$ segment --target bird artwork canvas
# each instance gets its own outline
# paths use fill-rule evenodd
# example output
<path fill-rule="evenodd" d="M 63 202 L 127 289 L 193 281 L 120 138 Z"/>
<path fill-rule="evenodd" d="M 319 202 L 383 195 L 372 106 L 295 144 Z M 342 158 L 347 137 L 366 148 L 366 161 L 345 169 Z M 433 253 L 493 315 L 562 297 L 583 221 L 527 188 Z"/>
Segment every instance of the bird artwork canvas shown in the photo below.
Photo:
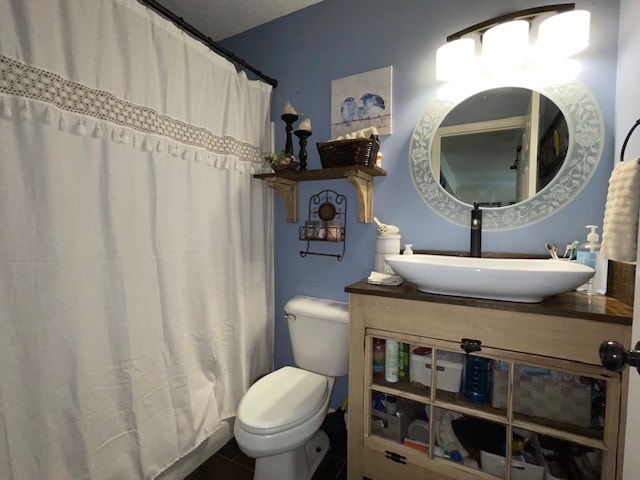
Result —
<path fill-rule="evenodd" d="M 392 97 L 392 66 L 354 75 L 332 81 L 331 90 L 331 131 L 332 139 L 341 136 L 369 127 L 376 127 L 379 135 L 388 135 L 392 133 Z"/>

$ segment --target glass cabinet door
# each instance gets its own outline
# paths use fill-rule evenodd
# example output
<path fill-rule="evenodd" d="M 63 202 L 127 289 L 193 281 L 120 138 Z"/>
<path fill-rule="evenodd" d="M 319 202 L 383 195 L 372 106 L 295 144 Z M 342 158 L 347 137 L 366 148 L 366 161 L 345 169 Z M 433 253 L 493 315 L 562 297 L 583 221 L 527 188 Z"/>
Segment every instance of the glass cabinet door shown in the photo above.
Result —
<path fill-rule="evenodd" d="M 431 398 L 430 376 L 421 371 L 422 376 L 417 376 L 418 370 L 411 367 L 412 351 L 418 350 L 423 351 L 431 351 L 431 348 L 411 344 L 389 338 L 368 337 L 368 341 L 371 342 L 371 383 L 376 385 L 398 390 L 427 399 Z"/>
<path fill-rule="evenodd" d="M 412 448 L 423 453 L 427 453 L 429 449 L 429 437 L 428 408 L 424 403 L 379 391 L 371 390 L 371 423 L 370 434 L 379 436 L 397 444 Z"/>
<path fill-rule="evenodd" d="M 437 369 L 435 382 L 436 386 L 435 398 L 438 404 L 446 405 L 457 408 L 470 409 L 483 412 L 490 418 L 495 418 L 506 422 L 507 412 L 506 405 L 497 405 L 492 401 L 493 389 L 493 373 L 496 361 L 481 354 L 467 354 L 440 349 L 436 349 L 435 353 Z"/>
<path fill-rule="evenodd" d="M 367 352 L 365 410 L 365 435 L 402 447 L 403 456 L 415 450 L 424 454 L 418 462 L 444 461 L 454 463 L 469 475 L 476 471 L 507 480 L 613 480 L 616 474 L 617 432 L 621 384 L 619 376 L 598 367 L 486 348 L 467 355 L 455 343 L 424 339 L 421 343 L 404 343 L 402 339 L 367 335 Z M 514 360 L 531 359 L 530 364 Z"/>
<path fill-rule="evenodd" d="M 526 422 L 530 422 L 592 438 L 602 440 L 604 435 L 607 380 L 556 369 L 538 367 L 522 364 L 515 364 L 513 382 L 513 407 L 514 419 Z M 497 362 L 498 366 L 494 372 L 494 405 L 507 405 L 508 368 L 505 362 Z"/>

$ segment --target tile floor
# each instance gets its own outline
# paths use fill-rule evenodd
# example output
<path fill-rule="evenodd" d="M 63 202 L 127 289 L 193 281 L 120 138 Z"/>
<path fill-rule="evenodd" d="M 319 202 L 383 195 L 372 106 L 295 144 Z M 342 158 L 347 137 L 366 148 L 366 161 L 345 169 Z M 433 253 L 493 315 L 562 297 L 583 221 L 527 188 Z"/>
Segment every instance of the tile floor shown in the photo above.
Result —
<path fill-rule="evenodd" d="M 255 461 L 241 452 L 235 440 L 232 439 L 215 454 L 188 476 L 185 480 L 252 480 Z M 346 436 L 341 439 L 335 440 L 314 475 L 312 480 L 347 480 L 346 458 L 347 457 Z"/>

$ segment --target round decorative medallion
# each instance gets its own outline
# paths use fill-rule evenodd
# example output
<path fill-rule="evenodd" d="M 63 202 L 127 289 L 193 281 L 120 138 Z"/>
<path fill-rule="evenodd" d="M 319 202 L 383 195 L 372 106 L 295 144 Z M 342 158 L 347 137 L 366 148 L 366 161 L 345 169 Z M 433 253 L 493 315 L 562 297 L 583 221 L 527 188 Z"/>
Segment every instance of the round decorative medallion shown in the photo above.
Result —
<path fill-rule="evenodd" d="M 325 221 L 329 221 L 334 219 L 336 215 L 336 208 L 333 203 L 327 202 L 323 202 L 318 208 L 318 215 L 321 220 Z"/>

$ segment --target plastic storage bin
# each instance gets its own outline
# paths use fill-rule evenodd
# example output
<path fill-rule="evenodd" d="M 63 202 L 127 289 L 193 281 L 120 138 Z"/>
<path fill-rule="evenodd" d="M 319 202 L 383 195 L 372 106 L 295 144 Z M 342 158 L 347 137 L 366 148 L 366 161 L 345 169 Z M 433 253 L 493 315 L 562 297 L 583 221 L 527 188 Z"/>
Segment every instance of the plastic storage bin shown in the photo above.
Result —
<path fill-rule="evenodd" d="M 524 374 L 516 374 L 514 378 L 514 412 L 521 414 L 537 417 L 548 418 L 584 427 L 591 427 L 591 386 L 586 384 Z M 500 369 L 493 369 L 493 387 L 492 406 L 496 408 L 505 409 L 507 404 L 508 372 Z"/>
<path fill-rule="evenodd" d="M 544 480 L 546 467 L 527 463 L 523 461 L 512 459 L 511 466 L 511 480 Z M 481 470 L 495 476 L 504 478 L 506 471 L 506 461 L 505 457 L 499 456 L 485 451 L 481 451 Z"/>
<path fill-rule="evenodd" d="M 402 443 L 403 438 L 401 420 L 398 416 L 388 414 L 377 410 L 372 410 L 372 416 L 371 433 L 377 435 L 381 436 L 397 443 Z"/>
<path fill-rule="evenodd" d="M 461 383 L 464 360 L 464 355 L 452 352 L 442 351 L 437 351 L 437 369 L 436 378 L 437 388 L 445 391 L 454 392 L 459 392 Z M 414 353 L 420 349 L 416 349 L 411 355 L 410 370 L 410 380 L 428 387 L 431 386 L 431 372 L 432 356 L 431 352 L 424 355 Z"/>
<path fill-rule="evenodd" d="M 530 438 L 531 445 L 535 451 L 534 455 L 538 464 L 533 464 L 518 460 L 514 457 L 511 464 L 511 480 L 562 480 L 567 478 L 556 477 L 550 472 L 538 439 L 537 434 L 532 434 Z M 496 476 L 504 477 L 506 472 L 506 462 L 505 458 L 485 451 L 481 451 L 481 470 Z M 514 429 L 521 434 L 526 435 L 522 430 Z"/>

